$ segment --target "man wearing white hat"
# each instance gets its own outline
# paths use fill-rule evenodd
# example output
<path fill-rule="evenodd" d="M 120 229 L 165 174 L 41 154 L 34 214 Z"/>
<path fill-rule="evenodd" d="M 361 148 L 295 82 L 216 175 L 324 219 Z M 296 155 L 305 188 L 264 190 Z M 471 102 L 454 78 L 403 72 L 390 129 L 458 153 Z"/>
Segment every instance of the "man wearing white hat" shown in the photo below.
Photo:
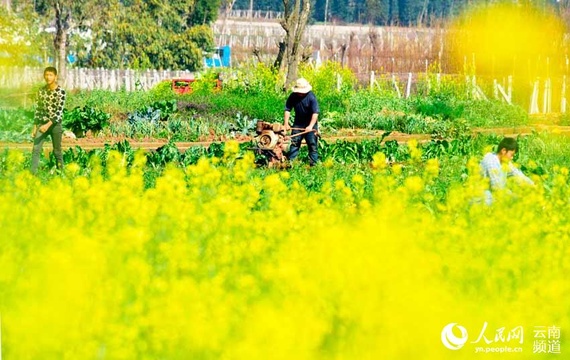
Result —
<path fill-rule="evenodd" d="M 311 91 L 312 87 L 305 78 L 299 78 L 293 87 L 293 91 L 288 98 L 285 105 L 284 122 L 285 128 L 289 129 L 289 122 L 291 110 L 295 110 L 295 115 L 291 135 L 305 133 L 291 138 L 291 144 L 288 156 L 288 160 L 294 160 L 298 155 L 302 139 L 305 139 L 308 146 L 310 166 L 314 166 L 318 161 L 318 140 L 317 136 L 318 130 L 318 122 L 319 106 L 315 94 Z"/>

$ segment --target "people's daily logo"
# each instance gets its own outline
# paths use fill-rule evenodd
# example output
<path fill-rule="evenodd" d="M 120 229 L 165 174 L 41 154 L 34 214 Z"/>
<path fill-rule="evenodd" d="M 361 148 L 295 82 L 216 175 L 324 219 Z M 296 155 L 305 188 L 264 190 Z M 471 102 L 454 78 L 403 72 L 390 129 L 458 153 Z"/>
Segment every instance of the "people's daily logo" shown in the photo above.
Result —
<path fill-rule="evenodd" d="M 455 323 L 450 323 L 444 327 L 441 333 L 441 340 L 444 346 L 451 350 L 458 350 L 463 347 L 466 342 L 467 342 L 468 336 L 467 330 L 462 326 Z M 456 333 L 460 333 L 460 336 L 457 336 Z M 457 329 L 454 333 L 454 328 Z"/>
<path fill-rule="evenodd" d="M 441 332 L 441 341 L 444 347 L 453 351 L 469 349 L 477 353 L 522 353 L 524 350 L 525 331 L 523 326 L 519 324 L 512 326 L 501 324 L 490 324 L 484 321 L 479 331 L 471 332 L 472 337 L 470 339 L 467 328 L 455 322 L 445 325 Z M 561 342 L 562 336 L 560 327 L 555 325 L 545 326 L 534 326 L 531 331 L 534 336 L 532 340 L 532 350 L 533 354 L 561 354 Z M 471 326 L 469 330 L 473 330 Z"/>

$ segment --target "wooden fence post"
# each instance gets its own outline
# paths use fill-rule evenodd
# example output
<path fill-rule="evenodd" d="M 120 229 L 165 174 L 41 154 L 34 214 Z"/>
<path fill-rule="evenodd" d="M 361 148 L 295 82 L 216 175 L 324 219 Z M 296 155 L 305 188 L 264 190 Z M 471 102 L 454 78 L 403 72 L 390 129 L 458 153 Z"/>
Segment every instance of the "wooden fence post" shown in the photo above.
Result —
<path fill-rule="evenodd" d="M 131 69 L 128 69 L 127 72 L 129 76 L 128 77 L 128 86 L 127 91 L 130 92 L 131 92 L 135 90 L 135 85 L 134 87 L 135 81 L 135 71 Z"/>
<path fill-rule="evenodd" d="M 122 73 L 123 73 L 122 80 L 122 86 L 120 87 L 124 87 L 126 91 L 129 91 L 129 78 L 128 80 L 129 75 L 129 71 L 127 70 L 123 70 Z"/>
<path fill-rule="evenodd" d="M 117 71 L 119 71 L 115 69 L 111 71 L 109 86 L 110 90 L 115 91 L 117 91 L 118 90 L 117 77 L 118 76 Z"/>
<path fill-rule="evenodd" d="M 397 82 L 396 77 L 393 73 L 392 76 L 392 81 L 398 96 L 400 99 L 402 96 L 402 95 Z"/>
<path fill-rule="evenodd" d="M 85 83 L 85 71 L 81 71 L 79 72 L 78 81 L 78 85 L 77 87 L 81 90 L 83 90 L 83 86 Z"/>
<path fill-rule="evenodd" d="M 412 80 L 412 73 L 410 72 L 409 71 L 407 84 L 406 91 L 406 98 L 409 98 L 410 96 Z"/>
<path fill-rule="evenodd" d="M 65 89 L 74 89 L 74 87 L 73 85 L 75 81 L 76 68 L 70 68 L 72 69 L 68 69 L 67 74 L 66 80 Z"/>
<path fill-rule="evenodd" d="M 551 89 L 550 78 L 546 79 L 544 84 L 543 103 L 543 113 L 547 114 L 551 112 Z"/>
<path fill-rule="evenodd" d="M 538 103 L 539 91 L 539 80 L 534 81 L 533 91 L 531 97 L 529 112 L 529 114 L 535 114 L 539 113 Z"/>
<path fill-rule="evenodd" d="M 99 72 L 100 78 L 99 76 L 100 82 L 100 86 L 104 89 L 108 89 L 109 85 L 109 76 L 106 75 L 108 74 L 103 74 L 103 72 L 101 71 Z"/>

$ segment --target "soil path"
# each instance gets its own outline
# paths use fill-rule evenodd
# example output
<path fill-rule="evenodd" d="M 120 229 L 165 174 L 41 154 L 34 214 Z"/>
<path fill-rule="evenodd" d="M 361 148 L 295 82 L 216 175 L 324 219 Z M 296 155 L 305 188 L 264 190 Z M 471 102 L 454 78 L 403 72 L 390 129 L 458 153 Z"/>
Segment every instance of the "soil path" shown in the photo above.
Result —
<path fill-rule="evenodd" d="M 78 146 L 86 150 L 102 148 L 107 144 L 111 145 L 123 140 L 128 140 L 133 149 L 155 150 L 167 143 L 167 140 L 161 139 L 130 139 L 123 137 L 87 137 L 78 139 L 64 138 L 62 146 L 64 150 Z M 494 134 L 506 136 L 530 135 L 534 132 L 548 132 L 570 136 L 570 126 L 546 125 L 536 124 L 535 125 L 492 128 L 475 128 L 472 130 L 473 134 Z M 357 141 L 367 139 L 379 138 L 386 132 L 382 131 L 350 130 L 342 130 L 332 134 L 322 134 L 322 139 L 328 142 L 333 142 L 337 140 Z M 241 143 L 251 141 L 253 137 L 243 136 L 241 137 L 232 139 L 228 137 L 222 137 L 205 141 L 187 142 L 175 142 L 178 149 L 182 151 L 195 146 L 208 146 L 213 143 L 231 140 L 235 140 Z M 384 141 L 395 140 L 403 144 L 411 139 L 415 139 L 420 142 L 429 141 L 432 136 L 425 134 L 409 134 L 393 132 L 385 138 Z M 32 151 L 32 143 L 20 143 L 0 142 L 0 149 L 19 149 Z M 51 149 L 51 143 L 48 139 L 45 143 L 44 149 Z"/>

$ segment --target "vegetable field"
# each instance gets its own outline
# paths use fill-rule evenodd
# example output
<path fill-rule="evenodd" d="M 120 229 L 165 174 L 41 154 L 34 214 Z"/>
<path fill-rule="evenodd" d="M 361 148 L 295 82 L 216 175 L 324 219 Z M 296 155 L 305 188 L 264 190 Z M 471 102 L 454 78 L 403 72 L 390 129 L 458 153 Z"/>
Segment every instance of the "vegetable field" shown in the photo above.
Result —
<path fill-rule="evenodd" d="M 0 352 L 2 359 L 471 359 L 500 356 L 515 359 L 564 359 L 570 350 L 567 339 L 570 319 L 569 247 L 569 178 L 570 138 L 554 131 L 538 131 L 518 138 L 520 149 L 514 161 L 536 184 L 530 187 L 511 182 L 490 207 L 482 200 L 487 184 L 480 176 L 479 161 L 503 137 L 492 132 L 494 126 L 517 126 L 532 123 L 524 111 L 513 105 L 469 99 L 461 84 L 443 81 L 440 90 L 432 88 L 416 98 L 402 99 L 387 91 L 335 87 L 325 71 L 340 73 L 350 85 L 350 74 L 326 65 L 321 72 L 303 69 L 322 105 L 322 131 L 332 135 L 344 131 L 398 131 L 429 136 L 427 140 L 403 143 L 381 138 L 358 141 L 320 141 L 321 164 L 311 169 L 301 160 L 284 169 L 259 167 L 246 139 L 255 120 L 280 121 L 285 94 L 277 90 L 278 76 L 262 66 L 251 70 L 255 77 L 235 72 L 219 94 L 206 85 L 189 95 L 176 96 L 165 86 L 134 94 L 95 92 L 70 94 L 65 119 L 94 140 L 124 137 L 95 149 L 73 147 L 64 152 L 65 171 L 57 173 L 52 155 L 44 154 L 38 176 L 29 174 L 30 152 L 16 149 L 0 149 Z M 1 112 L 2 135 L 26 143 L 30 108 Z M 132 139 L 166 139 L 165 145 L 151 152 L 131 147 Z M 176 140 L 218 139 L 207 147 L 176 148 Z M 489 127 L 489 133 L 473 135 L 473 127 Z"/>

